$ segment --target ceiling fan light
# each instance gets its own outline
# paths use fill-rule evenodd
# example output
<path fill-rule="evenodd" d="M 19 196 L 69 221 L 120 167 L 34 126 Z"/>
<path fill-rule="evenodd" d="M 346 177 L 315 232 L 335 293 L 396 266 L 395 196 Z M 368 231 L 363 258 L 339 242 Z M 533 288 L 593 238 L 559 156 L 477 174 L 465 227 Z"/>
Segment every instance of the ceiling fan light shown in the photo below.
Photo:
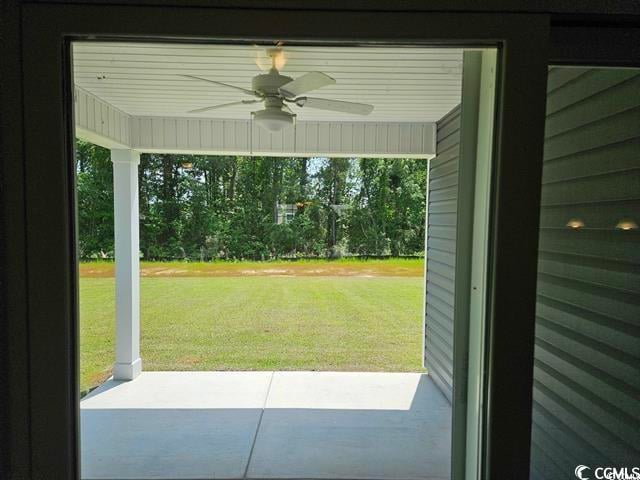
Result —
<path fill-rule="evenodd" d="M 288 126 L 293 125 L 293 117 L 290 113 L 285 112 L 278 108 L 266 108 L 266 109 L 255 112 L 253 118 L 256 124 L 270 132 L 278 132 Z"/>

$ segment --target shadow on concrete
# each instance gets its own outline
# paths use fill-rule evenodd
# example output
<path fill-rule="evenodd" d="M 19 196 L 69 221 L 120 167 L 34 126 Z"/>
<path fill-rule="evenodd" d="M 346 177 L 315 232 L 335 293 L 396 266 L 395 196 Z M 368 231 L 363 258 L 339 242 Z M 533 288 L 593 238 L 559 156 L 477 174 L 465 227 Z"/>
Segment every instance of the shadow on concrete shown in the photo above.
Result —
<path fill-rule="evenodd" d="M 417 385 L 410 407 L 406 409 L 254 408 L 88 408 L 81 410 L 82 442 L 82 477 L 86 479 L 175 479 L 192 478 L 205 479 L 222 478 L 423 479 L 444 480 L 450 477 L 451 414 L 450 405 L 427 376 L 423 375 Z M 310 393 L 321 396 L 322 391 Z"/>

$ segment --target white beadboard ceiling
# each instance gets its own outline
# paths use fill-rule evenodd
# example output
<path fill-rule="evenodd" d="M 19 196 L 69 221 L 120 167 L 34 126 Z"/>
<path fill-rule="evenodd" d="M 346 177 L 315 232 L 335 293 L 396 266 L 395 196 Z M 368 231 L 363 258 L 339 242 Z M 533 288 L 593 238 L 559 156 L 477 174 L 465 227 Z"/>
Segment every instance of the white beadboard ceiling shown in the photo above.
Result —
<path fill-rule="evenodd" d="M 79 86 L 128 114 L 136 116 L 201 117 L 220 119 L 248 119 L 251 111 L 259 109 L 259 104 L 225 108 L 197 114 L 186 114 L 188 110 L 244 99 L 241 93 L 225 87 L 180 77 L 179 74 L 191 74 L 247 88 L 251 86 L 251 78 L 270 66 L 265 46 L 94 42 L 76 42 L 74 46 L 74 82 Z M 336 79 L 337 84 L 311 92 L 308 96 L 374 104 L 375 108 L 371 116 L 361 116 L 307 109 L 294 108 L 300 120 L 310 121 L 425 122 L 437 121 L 459 103 L 462 77 L 462 50 L 448 48 L 284 46 L 287 61 L 281 73 L 295 78 L 309 71 L 321 71 Z"/>

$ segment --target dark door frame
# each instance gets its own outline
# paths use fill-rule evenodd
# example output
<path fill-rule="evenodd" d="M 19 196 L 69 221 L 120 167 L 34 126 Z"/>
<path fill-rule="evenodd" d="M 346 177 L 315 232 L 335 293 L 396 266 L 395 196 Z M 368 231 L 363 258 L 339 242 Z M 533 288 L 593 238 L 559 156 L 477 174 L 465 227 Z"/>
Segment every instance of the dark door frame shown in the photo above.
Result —
<path fill-rule="evenodd" d="M 383 3 L 341 11 L 336 7 L 298 7 L 296 2 L 283 2 L 284 10 L 263 9 L 260 3 L 247 1 L 243 10 L 228 7 L 206 8 L 194 1 L 180 8 L 168 1 L 163 7 L 88 4 L 26 3 L 8 0 L 3 8 L 8 18 L 17 21 L 4 28 L 11 48 L 1 63 L 13 67 L 3 80 L 2 150 L 5 157 L 2 180 L 3 227 L 9 227 L 1 247 L 7 272 L 3 275 L 3 311 L 8 315 L 5 372 L 9 387 L 2 391 L 8 401 L 4 439 L 11 449 L 3 458 L 11 478 L 79 479 L 78 426 L 77 313 L 73 154 L 69 42 L 74 38 L 195 38 L 246 39 L 272 38 L 327 43 L 375 42 L 410 44 L 416 43 L 499 46 L 501 52 L 496 129 L 491 233 L 487 357 L 484 418 L 484 479 L 521 478 L 529 463 L 538 213 L 550 17 L 542 10 L 533 14 L 423 12 L 417 2 L 411 2 L 411 12 L 381 11 Z M 562 39 L 572 38 L 572 30 L 564 29 Z"/>
<path fill-rule="evenodd" d="M 566 65 L 604 67 L 640 67 L 640 17 L 630 17 L 621 25 L 616 27 L 609 25 L 601 26 L 597 25 L 585 26 L 575 25 L 571 26 L 559 25 L 551 29 L 549 65 Z"/>

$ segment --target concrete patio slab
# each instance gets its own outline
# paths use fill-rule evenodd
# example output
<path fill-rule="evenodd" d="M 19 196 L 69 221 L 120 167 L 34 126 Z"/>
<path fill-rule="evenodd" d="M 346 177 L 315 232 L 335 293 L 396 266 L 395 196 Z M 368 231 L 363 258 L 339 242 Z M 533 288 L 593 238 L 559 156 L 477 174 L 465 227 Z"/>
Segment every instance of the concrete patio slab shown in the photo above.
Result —
<path fill-rule="evenodd" d="M 81 401 L 81 443 L 82 479 L 198 479 L 243 478 L 249 459 L 252 445 L 257 430 L 272 374 L 267 372 L 144 372 L 135 381 L 123 382 L 108 381 Z"/>
<path fill-rule="evenodd" d="M 221 408 L 239 409 L 244 408 L 263 408 L 269 386 L 273 373 L 269 372 L 144 372 L 133 381 L 119 381 L 109 380 L 85 397 L 81 404 L 82 409 L 103 408 L 133 408 L 144 409 L 167 408 L 202 408 L 206 409 Z"/>
<path fill-rule="evenodd" d="M 425 374 L 305 372 L 276 372 L 273 380 L 248 472 L 248 478 L 392 479 L 448 479 L 450 475 L 451 412 L 449 404 Z"/>
<path fill-rule="evenodd" d="M 451 407 L 426 375 L 409 373 L 263 372 L 145 372 L 131 382 L 108 381 L 81 401 L 81 435 L 82 479 L 207 479 L 274 478 L 425 479 L 440 480 L 449 477 Z"/>
<path fill-rule="evenodd" d="M 380 410 L 405 410 L 425 408 L 428 405 L 421 405 L 419 397 L 415 403 L 421 380 L 428 378 L 425 374 L 414 373 L 349 372 L 274 372 L 266 408 L 271 409 L 291 408 L 295 409 Z"/>
<path fill-rule="evenodd" d="M 119 409 L 109 410 L 94 409 L 81 411 L 82 433 L 81 441 L 82 479 L 204 479 L 243 478 L 261 413 L 261 409 L 218 410 L 196 409 Z"/>

